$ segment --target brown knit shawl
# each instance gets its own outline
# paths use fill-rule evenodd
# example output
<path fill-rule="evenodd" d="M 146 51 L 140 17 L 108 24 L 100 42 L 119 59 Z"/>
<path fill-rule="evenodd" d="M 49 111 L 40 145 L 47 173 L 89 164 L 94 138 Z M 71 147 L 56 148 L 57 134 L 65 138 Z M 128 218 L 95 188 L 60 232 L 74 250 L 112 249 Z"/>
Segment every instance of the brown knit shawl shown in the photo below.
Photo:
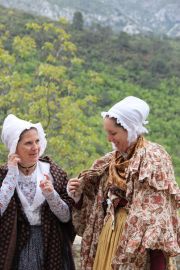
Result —
<path fill-rule="evenodd" d="M 22 209 L 22 206 L 16 192 L 16 190 L 5 212 L 1 218 L 0 216 L 0 270 L 13 270 L 13 262 L 15 258 L 26 243 L 30 235 L 30 225 Z M 64 253 L 64 247 L 69 247 L 69 258 L 71 266 L 69 269 L 72 270 L 74 269 L 74 265 L 71 252 L 71 244 L 75 236 L 74 229 L 72 225 L 71 221 L 64 224 L 58 220 L 58 219 L 52 212 L 49 207 L 48 203 L 45 201 L 42 206 L 41 214 L 41 218 L 43 241 L 44 262 L 44 266 L 42 270 L 58 270 L 62 269 Z M 67 176 L 65 172 L 54 163 L 47 157 L 44 157 L 41 161 L 50 163 L 50 171 L 53 177 L 54 181 L 54 186 L 55 190 L 59 193 L 61 197 L 69 206 L 70 210 L 73 202 L 68 196 L 66 190 L 67 180 Z M 7 173 L 7 165 L 0 167 L 0 186 Z"/>

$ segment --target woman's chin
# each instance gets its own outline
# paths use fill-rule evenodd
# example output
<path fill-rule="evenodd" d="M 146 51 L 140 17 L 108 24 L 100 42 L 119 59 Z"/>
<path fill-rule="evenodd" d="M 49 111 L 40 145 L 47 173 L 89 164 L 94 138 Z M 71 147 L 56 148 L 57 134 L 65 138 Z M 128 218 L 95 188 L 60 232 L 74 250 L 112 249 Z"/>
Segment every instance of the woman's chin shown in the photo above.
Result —
<path fill-rule="evenodd" d="M 112 148 L 114 151 L 118 151 L 118 149 L 114 143 L 110 143 L 112 144 Z"/>
<path fill-rule="evenodd" d="M 120 153 L 125 152 L 113 143 L 112 144 L 112 149 L 115 151 L 119 151 Z"/>
<path fill-rule="evenodd" d="M 32 160 L 28 160 L 30 161 L 28 162 L 35 163 L 38 161 L 39 157 L 40 156 L 36 156 L 36 157 L 30 159 Z"/>

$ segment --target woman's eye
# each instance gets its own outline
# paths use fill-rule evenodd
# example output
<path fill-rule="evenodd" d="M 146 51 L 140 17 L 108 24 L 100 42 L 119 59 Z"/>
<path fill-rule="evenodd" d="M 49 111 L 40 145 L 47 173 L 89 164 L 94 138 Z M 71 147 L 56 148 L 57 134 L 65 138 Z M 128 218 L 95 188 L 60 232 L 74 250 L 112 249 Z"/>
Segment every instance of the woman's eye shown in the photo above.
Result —
<path fill-rule="evenodd" d="M 26 145 L 31 145 L 31 142 L 26 142 Z"/>

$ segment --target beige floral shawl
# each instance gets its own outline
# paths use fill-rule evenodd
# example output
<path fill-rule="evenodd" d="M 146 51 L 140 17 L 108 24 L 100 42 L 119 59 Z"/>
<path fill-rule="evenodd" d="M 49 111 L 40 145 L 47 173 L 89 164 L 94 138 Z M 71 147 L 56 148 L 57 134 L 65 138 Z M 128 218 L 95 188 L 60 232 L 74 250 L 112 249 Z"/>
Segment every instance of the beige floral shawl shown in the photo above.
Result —
<path fill-rule="evenodd" d="M 113 269 L 124 269 L 143 270 L 147 269 L 148 253 L 148 249 L 161 249 L 168 257 L 180 254 L 180 222 L 177 211 L 180 201 L 180 191 L 175 181 L 171 160 L 169 156 L 162 146 L 146 141 L 145 145 L 137 149 L 133 155 L 126 170 L 125 175 L 127 186 L 126 197 L 128 201 L 127 209 L 128 215 L 122 237 L 119 242 L 116 254 L 112 261 Z M 109 173 L 109 165 L 114 156 L 115 152 L 112 152 L 99 159 L 95 162 L 90 170 L 82 172 L 80 176 L 83 186 L 83 204 L 80 210 L 74 208 L 73 215 L 73 221 L 78 234 L 82 237 L 81 260 L 82 258 L 82 270 L 92 270 L 93 263 L 95 256 L 99 237 L 105 216 L 103 207 L 103 203 L 106 199 L 105 194 L 105 189 Z M 168 269 L 176 269 L 169 266 Z"/>

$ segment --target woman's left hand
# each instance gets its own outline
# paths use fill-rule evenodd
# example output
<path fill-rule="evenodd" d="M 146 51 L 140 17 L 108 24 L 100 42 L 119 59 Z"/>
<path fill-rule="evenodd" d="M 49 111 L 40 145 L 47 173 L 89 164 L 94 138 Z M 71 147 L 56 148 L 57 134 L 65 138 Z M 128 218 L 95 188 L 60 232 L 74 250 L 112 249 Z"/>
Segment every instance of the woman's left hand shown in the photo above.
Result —
<path fill-rule="evenodd" d="M 52 183 L 48 175 L 45 174 L 45 179 L 40 181 L 40 187 L 43 193 L 47 193 L 45 194 L 53 192 L 54 188 Z"/>

